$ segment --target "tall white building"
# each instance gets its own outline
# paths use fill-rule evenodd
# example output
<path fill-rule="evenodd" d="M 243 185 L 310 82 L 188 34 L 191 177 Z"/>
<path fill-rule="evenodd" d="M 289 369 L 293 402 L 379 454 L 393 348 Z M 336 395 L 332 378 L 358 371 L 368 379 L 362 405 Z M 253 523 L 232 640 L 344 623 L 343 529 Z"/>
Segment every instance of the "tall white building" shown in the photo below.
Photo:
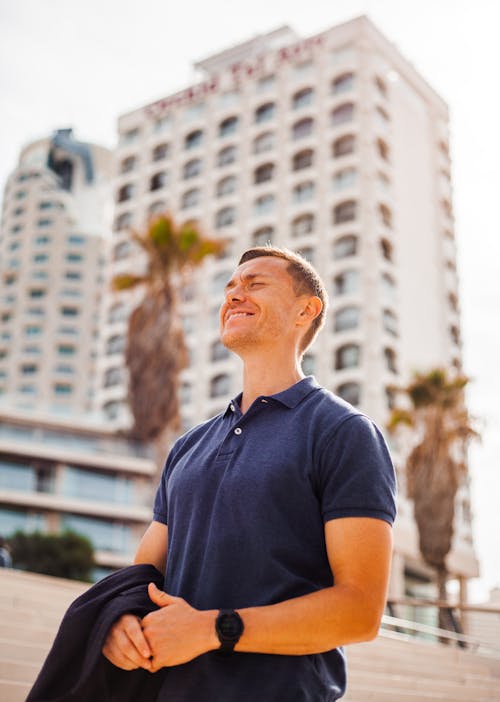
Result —
<path fill-rule="evenodd" d="M 21 153 L 18 166 L 8 179 L 4 195 L 0 243 L 0 403 L 8 407 L 21 407 L 77 415 L 91 410 L 94 391 L 94 370 L 104 263 L 104 237 L 109 230 L 111 220 L 110 189 L 112 154 L 103 147 L 75 141 L 71 129 L 60 129 L 50 137 L 29 144 Z"/>
<path fill-rule="evenodd" d="M 218 341 L 218 312 L 224 286 L 242 250 L 267 241 L 299 250 L 312 261 L 329 287 L 331 302 L 326 327 L 304 359 L 305 370 L 384 425 L 394 400 L 393 385 L 405 383 L 414 369 L 461 366 L 460 329 L 450 175 L 448 112 L 446 104 L 367 18 L 361 17 L 304 40 L 286 26 L 198 62 L 201 81 L 180 92 L 120 117 L 116 159 L 113 273 L 140 268 L 142 258 L 130 239 L 129 228 L 143 226 L 150 215 L 168 209 L 178 221 L 197 220 L 207 232 L 229 240 L 226 255 L 208 262 L 181 291 L 181 310 L 192 360 L 183 377 L 182 408 L 185 427 L 218 413 L 240 389 L 239 362 Z M 97 402 L 118 425 L 128 422 L 123 352 L 127 316 L 137 296 L 108 294 L 104 353 L 99 362 L 100 388 Z M 419 559 L 411 506 L 402 496 L 396 538 L 392 591 L 397 594 L 416 592 L 429 576 Z M 478 573 L 472 545 L 468 493 L 464 488 L 458 509 L 456 543 L 449 562 L 453 573 L 464 581 Z"/>

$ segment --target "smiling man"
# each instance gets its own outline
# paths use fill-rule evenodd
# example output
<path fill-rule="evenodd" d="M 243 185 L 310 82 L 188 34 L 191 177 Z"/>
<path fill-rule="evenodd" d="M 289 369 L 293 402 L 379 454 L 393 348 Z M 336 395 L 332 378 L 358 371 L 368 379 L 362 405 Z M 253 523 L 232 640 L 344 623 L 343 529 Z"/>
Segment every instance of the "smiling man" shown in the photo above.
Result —
<path fill-rule="evenodd" d="M 375 638 L 385 602 L 391 554 L 391 526 L 395 516 L 394 471 L 384 439 L 371 420 L 302 373 L 300 360 L 324 323 L 327 301 L 325 287 L 313 267 L 297 254 L 273 247 L 258 247 L 244 253 L 226 288 L 220 315 L 221 341 L 244 360 L 243 390 L 221 414 L 187 432 L 174 445 L 167 460 L 155 502 L 153 520 L 138 549 L 135 563 L 151 563 L 165 573 L 164 593 L 151 584 L 148 593 L 159 609 L 143 618 L 125 614 L 111 629 L 102 652 L 112 663 L 126 671 L 141 667 L 153 673 L 168 666 L 158 700 L 175 702 L 332 702 L 344 694 L 346 679 L 343 645 Z"/>

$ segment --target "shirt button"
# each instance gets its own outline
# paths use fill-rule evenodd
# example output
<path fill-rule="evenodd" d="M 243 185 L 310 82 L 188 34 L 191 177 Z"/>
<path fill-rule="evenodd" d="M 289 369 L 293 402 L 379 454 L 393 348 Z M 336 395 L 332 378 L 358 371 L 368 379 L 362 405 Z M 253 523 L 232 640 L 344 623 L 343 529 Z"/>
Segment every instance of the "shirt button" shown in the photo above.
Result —
<path fill-rule="evenodd" d="M 234 412 L 235 410 L 234 404 L 231 403 L 230 406 L 231 411 Z"/>
<path fill-rule="evenodd" d="M 239 427 L 237 427 L 236 429 L 235 427 L 234 434 L 239 435 L 242 433 L 242 429 Z"/>

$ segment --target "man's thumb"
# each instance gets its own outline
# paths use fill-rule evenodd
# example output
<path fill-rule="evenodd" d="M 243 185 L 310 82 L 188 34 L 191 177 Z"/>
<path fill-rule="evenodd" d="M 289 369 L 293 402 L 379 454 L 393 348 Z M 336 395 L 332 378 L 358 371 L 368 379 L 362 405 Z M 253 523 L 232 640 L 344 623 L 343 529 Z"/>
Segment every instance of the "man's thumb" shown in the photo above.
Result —
<path fill-rule="evenodd" d="M 169 605 L 176 601 L 179 598 L 176 598 L 163 591 L 159 590 L 154 583 L 150 583 L 148 587 L 148 593 L 151 600 L 156 604 L 161 607 Z"/>

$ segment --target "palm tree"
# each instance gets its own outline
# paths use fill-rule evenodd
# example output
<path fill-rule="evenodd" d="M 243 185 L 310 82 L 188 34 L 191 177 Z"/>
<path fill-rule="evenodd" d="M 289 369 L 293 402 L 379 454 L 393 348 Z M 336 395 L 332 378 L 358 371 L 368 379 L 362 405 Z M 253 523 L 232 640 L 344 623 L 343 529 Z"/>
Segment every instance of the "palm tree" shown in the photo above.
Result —
<path fill-rule="evenodd" d="M 415 429 L 416 442 L 409 454 L 406 464 L 407 494 L 414 504 L 414 513 L 419 536 L 419 548 L 424 561 L 436 571 L 439 599 L 446 602 L 446 584 L 447 574 L 446 557 L 451 548 L 454 530 L 455 501 L 458 489 L 467 475 L 466 454 L 467 445 L 471 439 L 478 436 L 464 403 L 464 390 L 470 379 L 460 373 L 450 379 L 444 369 L 438 368 L 426 373 L 416 373 L 411 383 L 402 390 L 411 404 L 411 409 L 393 409 L 388 426 L 390 432 L 403 423 Z M 440 625 L 445 626 L 445 613 L 440 609 Z"/>
<path fill-rule="evenodd" d="M 178 430 L 180 423 L 178 392 L 180 371 L 188 364 L 188 356 L 182 327 L 177 314 L 177 286 L 193 268 L 200 265 L 208 255 L 220 253 L 225 246 L 225 241 L 205 237 L 195 223 L 186 223 L 178 227 L 169 214 L 165 213 L 151 219 L 142 234 L 132 230 L 131 237 L 146 254 L 146 271 L 141 274 L 117 274 L 112 281 L 113 289 L 119 291 L 141 286 L 145 291 L 142 300 L 129 316 L 127 344 L 125 358 L 129 376 L 128 396 L 134 422 L 129 434 L 136 440 L 162 442 L 162 438 L 168 430 Z"/>

